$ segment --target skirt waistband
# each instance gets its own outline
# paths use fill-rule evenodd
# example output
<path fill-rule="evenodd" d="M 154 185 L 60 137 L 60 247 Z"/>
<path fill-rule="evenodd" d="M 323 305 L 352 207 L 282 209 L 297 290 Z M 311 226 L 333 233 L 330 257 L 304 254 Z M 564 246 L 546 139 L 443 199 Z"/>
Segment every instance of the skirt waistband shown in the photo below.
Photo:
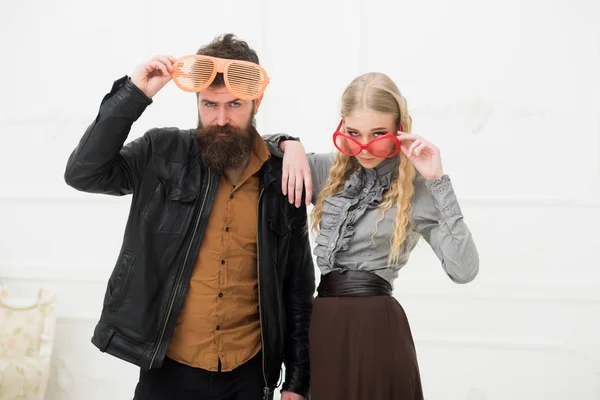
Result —
<path fill-rule="evenodd" d="M 392 296 L 392 287 L 389 282 L 374 273 L 364 271 L 346 270 L 344 271 L 334 271 L 321 276 L 320 284 L 317 289 L 318 295 L 322 297 L 348 297 L 371 296 Z"/>

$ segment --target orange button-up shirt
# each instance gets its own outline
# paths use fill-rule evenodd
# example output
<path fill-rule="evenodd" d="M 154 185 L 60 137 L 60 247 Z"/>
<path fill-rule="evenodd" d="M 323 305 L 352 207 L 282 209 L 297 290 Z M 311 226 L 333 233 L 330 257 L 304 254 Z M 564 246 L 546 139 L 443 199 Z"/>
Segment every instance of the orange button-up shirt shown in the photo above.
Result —
<path fill-rule="evenodd" d="M 257 239 L 259 180 L 258 172 L 269 156 L 269 151 L 261 137 L 256 135 L 254 141 L 254 147 L 247 166 L 238 184 L 233 186 L 224 174 L 221 175 L 216 195 L 183 307 L 178 319 L 168 352 L 168 357 L 178 362 L 210 371 L 218 371 L 220 362 L 220 371 L 231 371 L 256 355 L 261 348 L 261 333 L 258 300 Z"/>

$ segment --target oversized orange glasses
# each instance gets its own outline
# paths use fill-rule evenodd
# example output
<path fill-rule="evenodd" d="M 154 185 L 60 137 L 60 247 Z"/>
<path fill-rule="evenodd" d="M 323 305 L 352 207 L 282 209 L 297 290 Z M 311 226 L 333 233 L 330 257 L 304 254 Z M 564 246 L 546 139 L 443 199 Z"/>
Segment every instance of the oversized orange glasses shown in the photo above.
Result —
<path fill-rule="evenodd" d="M 174 63 L 173 80 L 180 89 L 190 92 L 199 92 L 209 87 L 216 77 L 217 73 L 222 73 L 225 85 L 230 93 L 241 100 L 251 100 L 256 99 L 263 95 L 270 80 L 265 70 L 259 65 L 251 62 L 238 60 L 225 59 L 201 55 L 189 55 L 179 59 Z"/>

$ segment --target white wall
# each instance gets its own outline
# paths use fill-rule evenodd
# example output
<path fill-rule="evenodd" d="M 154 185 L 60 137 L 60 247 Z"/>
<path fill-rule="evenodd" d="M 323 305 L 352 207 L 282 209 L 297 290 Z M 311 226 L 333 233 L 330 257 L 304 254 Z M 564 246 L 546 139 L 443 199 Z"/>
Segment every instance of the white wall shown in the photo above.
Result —
<path fill-rule="evenodd" d="M 100 101 L 114 81 L 154 54 L 188 55 L 220 33 L 231 31 L 251 42 L 272 79 L 257 121 L 263 134 L 284 131 L 301 136 L 308 150 L 330 151 L 329 138 L 338 121 L 339 98 L 345 85 L 357 74 L 375 69 L 391 75 L 408 99 L 416 132 L 438 144 L 480 251 L 482 272 L 476 281 L 463 287 L 449 282 L 426 243 L 420 245 L 398 279 L 396 294 L 408 313 L 416 342 L 427 400 L 600 400 L 600 264 L 598 260 L 600 211 L 600 8 L 598 0 L 434 0 L 420 1 L 352 0 L 287 2 L 274 0 L 214 2 L 183 0 L 177 2 L 141 1 L 2 0 L 0 7 L 1 90 L 0 101 L 0 277 L 11 290 L 33 292 L 41 285 L 57 290 L 59 317 L 51 381 L 47 400 L 131 399 L 138 371 L 134 367 L 97 351 L 89 341 L 101 306 L 105 284 L 117 256 L 130 200 L 83 194 L 68 188 L 62 178 L 67 157 L 97 112 Z M 164 89 L 132 130 L 131 139 L 153 126 L 195 126 L 195 98 L 171 85 Z"/>

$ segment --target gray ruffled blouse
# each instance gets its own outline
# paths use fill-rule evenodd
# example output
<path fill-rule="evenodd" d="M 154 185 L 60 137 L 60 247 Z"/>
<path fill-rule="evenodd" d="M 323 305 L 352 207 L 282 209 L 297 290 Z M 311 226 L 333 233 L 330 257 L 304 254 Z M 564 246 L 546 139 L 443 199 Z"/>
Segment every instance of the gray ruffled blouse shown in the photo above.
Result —
<path fill-rule="evenodd" d="M 427 241 L 441 262 L 442 268 L 455 283 L 468 283 L 478 275 L 479 264 L 478 252 L 470 231 L 465 222 L 449 177 L 445 175 L 439 179 L 427 180 L 418 173 L 414 181 L 415 191 L 413 198 L 412 229 L 408 235 L 398 261 L 392 265 L 388 263 L 397 209 L 396 204 L 383 214 L 378 208 L 398 171 L 399 158 L 385 160 L 373 169 L 361 168 L 349 177 L 342 191 L 324 200 L 322 217 L 314 251 L 318 267 L 323 275 L 335 270 L 359 270 L 373 272 L 385 279 L 393 285 L 399 271 L 408 261 L 409 255 L 421 236 Z M 326 183 L 335 155 L 310 153 L 308 157 L 313 181 L 313 205 Z M 274 154 L 278 148 L 276 135 L 273 140 L 265 140 Z"/>

